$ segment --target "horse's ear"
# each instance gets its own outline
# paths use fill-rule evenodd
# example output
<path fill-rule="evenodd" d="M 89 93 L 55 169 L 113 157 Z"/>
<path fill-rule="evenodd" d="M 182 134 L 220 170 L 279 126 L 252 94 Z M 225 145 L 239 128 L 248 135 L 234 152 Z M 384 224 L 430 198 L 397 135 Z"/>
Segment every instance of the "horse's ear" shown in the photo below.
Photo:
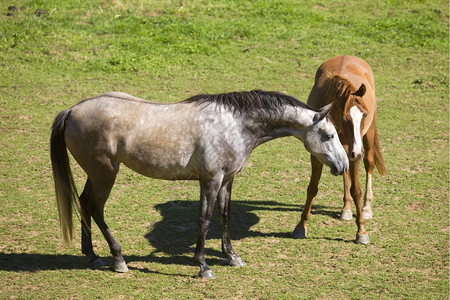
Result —
<path fill-rule="evenodd" d="M 333 105 L 333 103 L 331 103 L 319 109 L 319 111 L 315 114 L 313 119 L 313 123 L 316 123 L 320 121 L 324 118 L 326 117 L 326 116 L 330 111 Z"/>
<path fill-rule="evenodd" d="M 366 91 L 366 86 L 363 84 L 361 84 L 361 85 L 357 91 L 353 93 L 353 95 L 361 97 L 365 95 Z"/>

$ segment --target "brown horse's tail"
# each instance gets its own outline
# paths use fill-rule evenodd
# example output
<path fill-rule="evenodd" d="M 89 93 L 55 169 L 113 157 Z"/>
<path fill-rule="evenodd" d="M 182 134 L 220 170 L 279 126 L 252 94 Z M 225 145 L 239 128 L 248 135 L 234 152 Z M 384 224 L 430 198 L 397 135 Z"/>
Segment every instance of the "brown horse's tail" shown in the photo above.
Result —
<path fill-rule="evenodd" d="M 379 140 L 377 130 L 375 126 L 373 150 L 374 150 L 374 156 L 375 164 L 377 168 L 380 175 L 386 175 L 388 174 L 384 160 L 382 156 L 380 143 Z"/>
<path fill-rule="evenodd" d="M 73 237 L 72 208 L 73 207 L 79 208 L 79 199 L 72 173 L 70 167 L 66 144 L 64 136 L 65 128 L 67 120 L 70 114 L 70 109 L 67 109 L 58 114 L 53 124 L 50 142 L 50 150 L 54 181 L 57 205 L 62 236 L 65 243 L 70 244 Z"/>

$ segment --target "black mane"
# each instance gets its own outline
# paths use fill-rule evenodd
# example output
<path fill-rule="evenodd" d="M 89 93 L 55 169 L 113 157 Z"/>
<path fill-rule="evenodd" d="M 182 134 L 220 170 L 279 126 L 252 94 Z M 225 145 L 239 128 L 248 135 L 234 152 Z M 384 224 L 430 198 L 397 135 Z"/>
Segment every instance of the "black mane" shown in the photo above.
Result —
<path fill-rule="evenodd" d="M 280 92 L 256 90 L 251 91 L 234 92 L 219 94 L 200 94 L 184 100 L 183 102 L 209 105 L 213 103 L 224 106 L 234 112 L 232 113 L 254 114 L 263 112 L 271 115 L 276 114 L 282 114 L 286 105 L 290 106 L 306 108 L 314 110 L 313 108 L 293 97 Z"/>

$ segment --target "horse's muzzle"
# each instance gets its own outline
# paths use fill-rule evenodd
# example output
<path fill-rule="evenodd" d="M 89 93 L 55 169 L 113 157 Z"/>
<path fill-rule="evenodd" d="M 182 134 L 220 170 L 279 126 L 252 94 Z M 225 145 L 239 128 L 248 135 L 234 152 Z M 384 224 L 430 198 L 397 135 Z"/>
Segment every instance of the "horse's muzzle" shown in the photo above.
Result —
<path fill-rule="evenodd" d="M 335 165 L 330 166 L 330 173 L 335 176 L 342 175 L 348 170 L 349 166 L 349 160 L 347 156 L 348 155 L 342 155 L 341 158 L 342 159 L 334 164 Z"/>
<path fill-rule="evenodd" d="M 349 155 L 349 159 L 352 161 L 357 161 L 363 159 L 365 154 L 364 150 L 360 151 L 362 152 L 357 153 L 354 151 L 352 151 Z"/>
<path fill-rule="evenodd" d="M 339 169 L 334 166 L 330 168 L 330 173 L 335 176 L 342 175 L 346 172 L 348 168 L 347 166 L 338 170 Z"/>

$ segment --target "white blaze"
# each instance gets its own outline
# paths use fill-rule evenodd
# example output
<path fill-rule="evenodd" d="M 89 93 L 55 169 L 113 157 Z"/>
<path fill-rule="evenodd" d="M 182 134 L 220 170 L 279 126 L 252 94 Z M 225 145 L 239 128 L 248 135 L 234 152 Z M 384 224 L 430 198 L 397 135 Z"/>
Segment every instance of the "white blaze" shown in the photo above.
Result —
<path fill-rule="evenodd" d="M 353 106 L 349 111 L 353 122 L 354 138 L 353 151 L 356 157 L 357 156 L 361 155 L 362 144 L 361 131 L 361 122 L 363 117 L 363 113 L 355 106 Z"/>

